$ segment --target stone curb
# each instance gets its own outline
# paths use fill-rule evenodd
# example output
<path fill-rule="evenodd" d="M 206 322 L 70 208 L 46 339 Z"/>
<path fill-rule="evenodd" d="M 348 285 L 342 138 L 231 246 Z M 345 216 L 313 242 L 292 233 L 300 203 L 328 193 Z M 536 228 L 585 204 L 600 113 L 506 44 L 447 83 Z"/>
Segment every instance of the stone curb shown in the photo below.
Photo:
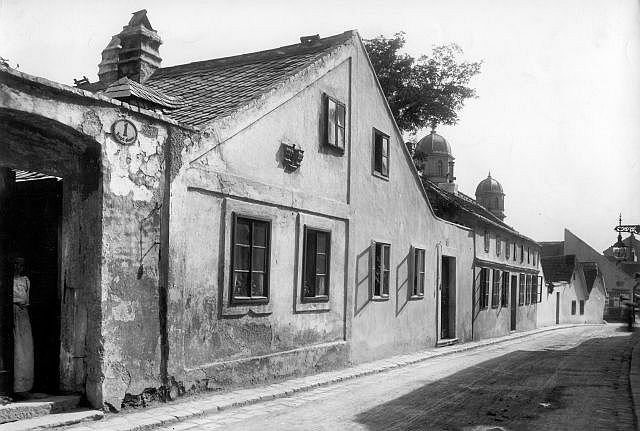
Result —
<path fill-rule="evenodd" d="M 636 336 L 636 340 L 633 348 L 631 354 L 629 372 L 629 383 L 633 407 L 636 430 L 640 431 L 639 412 L 640 414 L 640 336 Z"/>
<path fill-rule="evenodd" d="M 126 431 L 137 431 L 148 430 L 161 426 L 168 426 L 187 420 L 192 420 L 202 416 L 236 407 L 240 407 L 289 396 L 294 393 L 309 391 L 316 388 L 411 365 L 434 358 L 515 340 L 555 330 L 586 326 L 600 326 L 604 324 L 568 324 L 547 327 L 512 334 L 502 337 L 465 343 L 422 351 L 411 354 L 406 354 L 354 366 L 341 370 L 328 372 L 292 379 L 262 387 L 256 387 L 218 394 L 196 400 L 181 400 L 161 406 L 121 415 L 114 415 L 92 423 L 82 423 L 75 427 L 69 427 L 64 429 L 79 431 L 115 430 Z M 640 390 L 637 398 L 640 402 Z"/>

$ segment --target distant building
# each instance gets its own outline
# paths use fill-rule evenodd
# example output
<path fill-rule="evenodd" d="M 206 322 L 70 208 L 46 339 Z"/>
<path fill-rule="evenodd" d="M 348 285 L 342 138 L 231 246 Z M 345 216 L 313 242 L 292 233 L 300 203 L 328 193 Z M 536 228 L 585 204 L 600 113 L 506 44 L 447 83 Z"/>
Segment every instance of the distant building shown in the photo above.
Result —
<path fill-rule="evenodd" d="M 624 304 L 625 298 L 630 299 L 630 293 L 634 283 L 632 275 L 624 271 L 622 266 L 611 257 L 598 252 L 577 236 L 567 229 L 564 229 L 564 239 L 561 241 L 549 242 L 541 242 L 544 256 L 551 256 L 574 255 L 581 262 L 594 262 L 597 266 L 599 271 L 602 275 L 607 295 L 607 299 L 604 312 L 604 318 L 608 320 L 619 320 L 624 318 L 624 314 L 626 307 Z"/>
<path fill-rule="evenodd" d="M 504 222 L 504 193 L 501 185 L 490 175 L 477 185 L 475 200 L 459 191 L 453 173 L 453 157 L 449 143 L 442 137 L 433 131 L 416 144 L 414 156 L 420 163 L 422 170 L 422 181 L 434 211 L 441 218 L 472 229 L 474 246 L 473 275 L 474 273 L 472 324 L 474 339 L 478 339 L 503 335 L 513 330 L 531 329 L 537 326 L 537 305 L 546 299 L 542 287 L 542 278 L 539 259 L 541 249 L 535 241 L 523 235 Z"/>

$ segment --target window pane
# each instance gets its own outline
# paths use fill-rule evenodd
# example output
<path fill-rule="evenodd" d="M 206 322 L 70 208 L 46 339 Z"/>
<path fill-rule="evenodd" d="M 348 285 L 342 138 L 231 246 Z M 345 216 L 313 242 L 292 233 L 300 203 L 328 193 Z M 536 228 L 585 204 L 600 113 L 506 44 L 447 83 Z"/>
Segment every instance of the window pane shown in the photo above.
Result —
<path fill-rule="evenodd" d="M 241 244 L 250 245 L 250 241 L 251 223 L 250 221 L 245 219 L 237 218 L 236 221 L 235 235 L 234 240 L 236 244 Z"/>
<path fill-rule="evenodd" d="M 423 273 L 422 272 L 419 276 L 418 281 L 418 292 L 416 292 L 420 295 L 423 295 L 424 293 L 425 274 Z"/>
<path fill-rule="evenodd" d="M 336 146 L 342 149 L 346 148 L 345 147 L 345 131 L 344 127 L 337 127 L 337 139 Z"/>
<path fill-rule="evenodd" d="M 233 293 L 233 297 L 244 297 L 248 296 L 248 273 L 244 272 L 234 272 Z"/>
<path fill-rule="evenodd" d="M 250 265 L 250 247 L 246 246 L 237 245 L 235 248 L 234 263 L 234 270 L 250 270 L 249 263 Z"/>
<path fill-rule="evenodd" d="M 382 162 L 381 167 L 381 171 L 380 171 L 384 176 L 388 176 L 388 157 L 383 156 L 381 162 Z"/>
<path fill-rule="evenodd" d="M 375 136 L 374 145 L 374 167 L 375 171 L 380 172 L 382 172 L 382 140 L 380 135 L 376 134 Z"/>
<path fill-rule="evenodd" d="M 389 284 L 390 272 L 385 270 L 383 273 L 383 295 L 388 295 L 389 291 Z"/>
<path fill-rule="evenodd" d="M 265 288 L 264 283 L 264 274 L 262 273 L 252 272 L 252 275 L 251 279 L 252 283 L 251 288 L 251 296 L 266 296 Z"/>
<path fill-rule="evenodd" d="M 305 265 L 303 274 L 304 276 L 304 296 L 309 297 L 315 296 L 315 268 L 316 246 L 316 232 L 310 229 L 305 229 L 305 246 L 304 265 Z"/>
<path fill-rule="evenodd" d="M 382 249 L 384 254 L 384 269 L 387 270 L 390 268 L 390 249 L 389 245 L 384 245 Z"/>
<path fill-rule="evenodd" d="M 256 221 L 254 223 L 254 228 L 253 245 L 261 246 L 266 248 L 267 239 L 267 235 L 268 223 Z"/>
<path fill-rule="evenodd" d="M 327 243 L 327 237 L 328 237 L 327 233 L 323 232 L 314 232 L 314 234 L 317 238 L 316 242 L 317 246 L 317 253 L 327 253 L 327 248 L 328 250 Z"/>
<path fill-rule="evenodd" d="M 263 248 L 253 247 L 252 264 L 252 271 L 265 271 L 266 267 L 266 250 Z"/>
<path fill-rule="evenodd" d="M 328 126 L 327 133 L 327 143 L 331 145 L 335 145 L 335 125 L 336 107 L 336 103 L 332 100 L 328 98 L 328 103 L 327 122 Z"/>
<path fill-rule="evenodd" d="M 317 276 L 316 279 L 316 295 L 322 296 L 326 296 L 327 294 L 326 281 L 326 276 L 322 275 L 323 276 Z"/>
<path fill-rule="evenodd" d="M 326 255 L 322 254 L 317 254 L 316 257 L 316 274 L 326 274 Z"/>
<path fill-rule="evenodd" d="M 337 124 L 343 128 L 344 128 L 345 124 L 345 106 L 340 104 L 337 104 L 336 111 L 336 120 Z"/>

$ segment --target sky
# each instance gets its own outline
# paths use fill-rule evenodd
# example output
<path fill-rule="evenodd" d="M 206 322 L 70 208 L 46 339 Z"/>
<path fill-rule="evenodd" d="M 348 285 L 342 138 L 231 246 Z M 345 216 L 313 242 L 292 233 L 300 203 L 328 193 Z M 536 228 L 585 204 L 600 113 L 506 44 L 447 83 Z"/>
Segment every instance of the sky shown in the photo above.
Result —
<path fill-rule="evenodd" d="M 623 223 L 640 225 L 640 0 L 526 0 L 312 1 L 140 1 L 0 0 L 0 55 L 22 71 L 67 84 L 84 75 L 95 82 L 102 49 L 127 24 L 132 12 L 147 8 L 149 19 L 164 41 L 160 51 L 165 66 L 262 50 L 299 42 L 299 36 L 319 33 L 322 37 L 357 28 L 363 39 L 405 31 L 407 53 L 416 56 L 429 52 L 434 45 L 454 42 L 462 47 L 466 60 L 483 60 L 482 72 L 470 82 L 479 95 L 466 103 L 457 125 L 437 128 L 449 142 L 456 160 L 456 175 L 460 190 L 473 197 L 477 185 L 489 173 L 502 184 L 505 194 L 506 222 L 522 233 L 539 241 L 561 240 L 566 227 L 601 252 L 617 239 L 613 228 L 622 212 Z"/>

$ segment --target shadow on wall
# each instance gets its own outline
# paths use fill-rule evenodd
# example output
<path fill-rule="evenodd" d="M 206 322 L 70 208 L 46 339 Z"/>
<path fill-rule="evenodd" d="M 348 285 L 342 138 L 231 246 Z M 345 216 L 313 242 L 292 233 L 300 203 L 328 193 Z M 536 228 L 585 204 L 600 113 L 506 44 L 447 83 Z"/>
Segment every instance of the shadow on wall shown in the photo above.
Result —
<path fill-rule="evenodd" d="M 369 269 L 372 258 L 370 255 L 371 251 L 371 247 L 368 247 L 356 256 L 356 279 L 354 308 L 354 316 L 357 316 L 366 306 L 370 301 L 370 273 Z"/>
<path fill-rule="evenodd" d="M 396 268 L 396 317 L 400 314 L 405 307 L 409 301 L 409 268 L 408 264 L 410 251 L 409 252 Z M 404 289 L 405 291 L 404 295 L 400 294 Z M 404 272 L 402 270 L 404 266 Z"/>
<path fill-rule="evenodd" d="M 562 350 L 562 346 L 547 348 L 541 351 L 517 351 L 472 366 L 433 383 L 427 384 L 405 395 L 358 414 L 353 420 L 371 430 L 389 430 L 393 429 L 430 430 L 473 429 L 478 426 L 499 427 L 503 429 L 592 429 L 617 429 L 617 425 L 626 423 L 633 429 L 633 408 L 629 395 L 627 383 L 620 385 L 620 376 L 628 373 L 632 336 L 619 336 L 590 339 L 574 348 Z M 607 411 L 596 418 L 592 413 L 599 409 Z M 602 402 L 603 397 L 610 400 L 610 406 Z M 602 422 L 594 423 L 594 419 Z"/>

